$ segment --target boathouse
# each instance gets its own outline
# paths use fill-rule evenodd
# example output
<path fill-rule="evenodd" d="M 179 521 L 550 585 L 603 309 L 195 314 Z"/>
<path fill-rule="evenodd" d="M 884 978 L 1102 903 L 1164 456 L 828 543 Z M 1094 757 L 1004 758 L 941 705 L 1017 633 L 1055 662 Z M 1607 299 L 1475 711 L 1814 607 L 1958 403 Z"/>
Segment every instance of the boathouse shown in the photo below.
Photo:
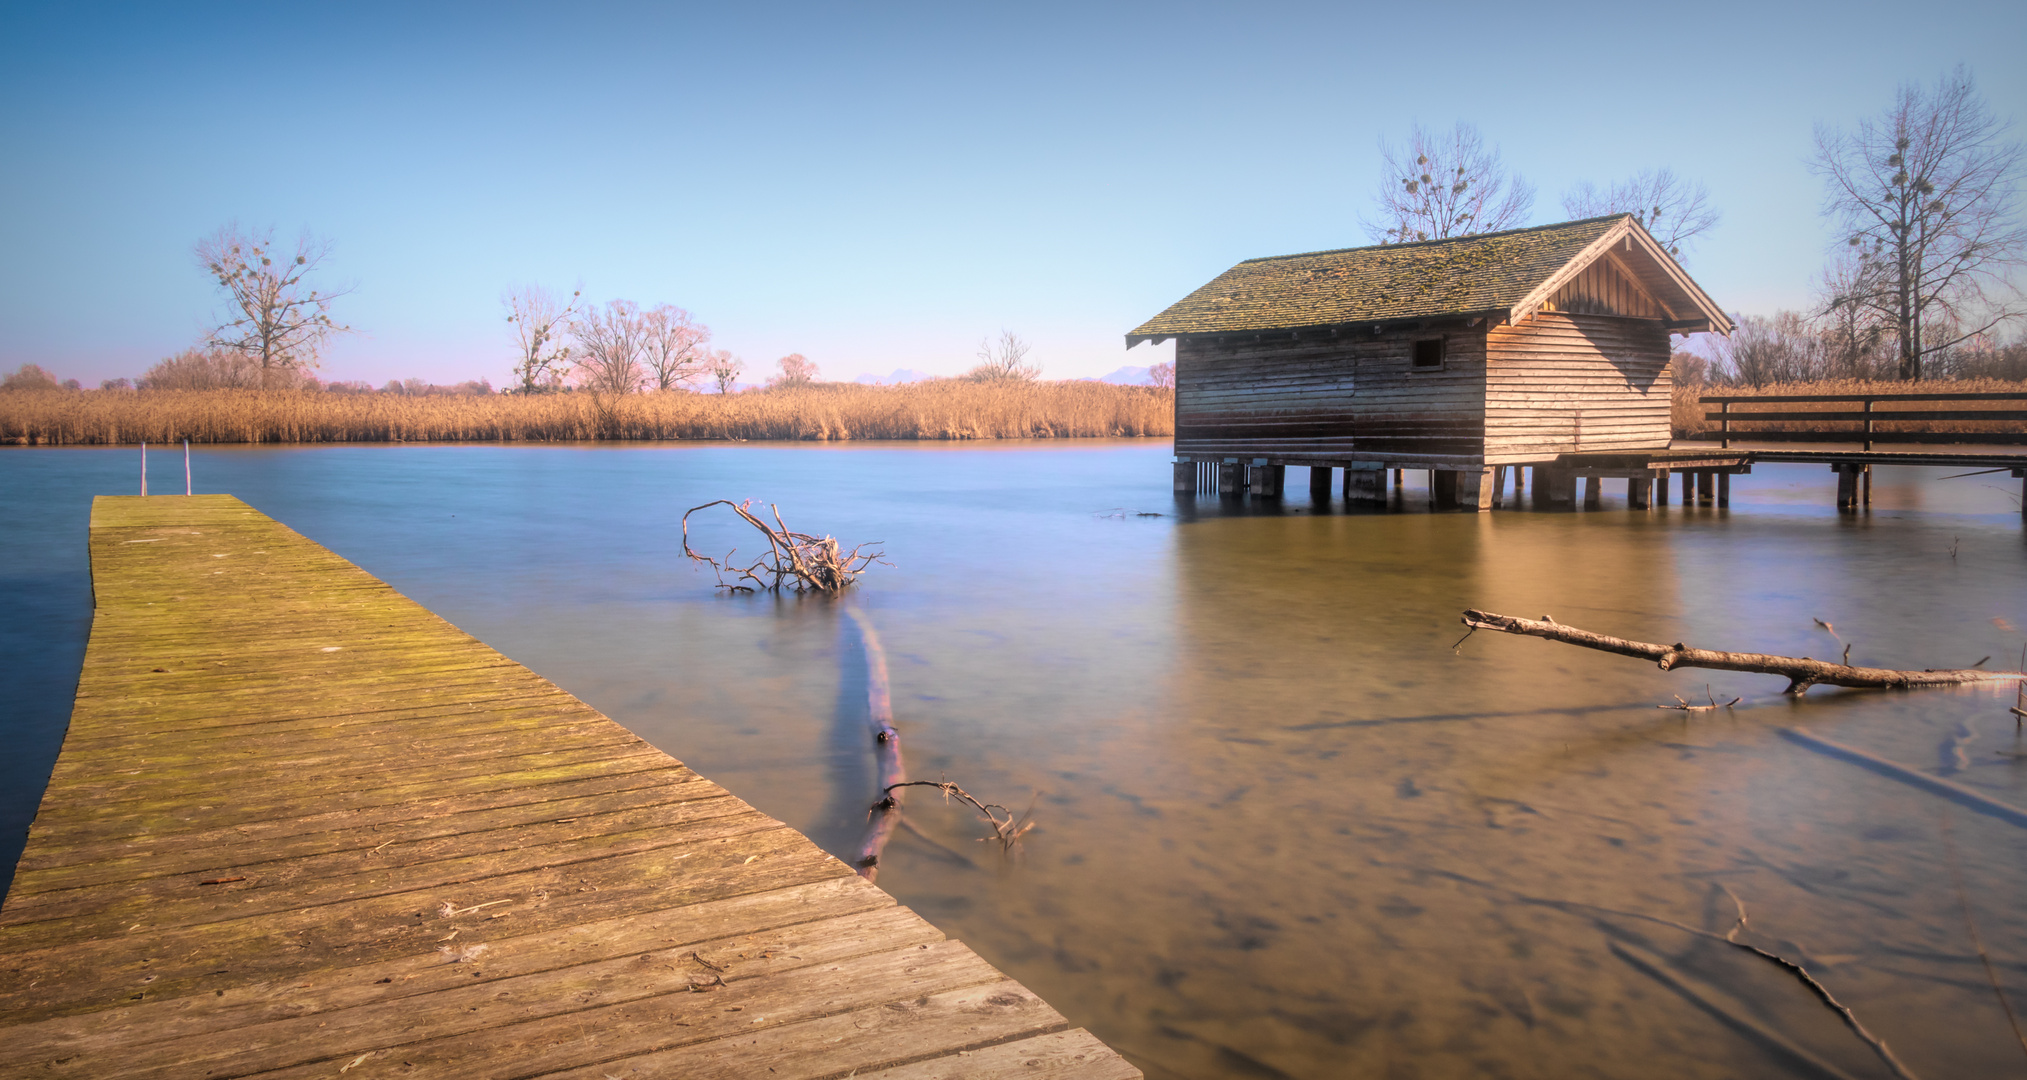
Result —
<path fill-rule="evenodd" d="M 1458 238 L 1251 259 L 1232 268 L 1127 334 L 1127 345 L 1176 339 L 1176 489 L 1191 490 L 1218 468 L 1261 493 L 1277 494 L 1285 465 L 1344 470 L 1349 497 L 1378 495 L 1385 469 L 1430 469 L 1433 487 L 1462 507 L 1487 508 L 1506 467 L 1529 466 L 1566 476 L 1585 467 L 1653 469 L 1630 458 L 1670 447 L 1670 335 L 1731 330 L 1731 321 L 1632 215 L 1622 214 Z"/>

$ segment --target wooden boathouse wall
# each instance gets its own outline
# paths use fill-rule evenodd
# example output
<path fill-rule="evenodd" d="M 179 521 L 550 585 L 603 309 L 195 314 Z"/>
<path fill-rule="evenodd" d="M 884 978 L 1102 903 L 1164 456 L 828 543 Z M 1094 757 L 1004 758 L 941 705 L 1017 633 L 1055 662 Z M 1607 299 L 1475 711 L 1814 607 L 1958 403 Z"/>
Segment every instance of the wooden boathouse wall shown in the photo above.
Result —
<path fill-rule="evenodd" d="M 1343 461 L 1358 457 L 1383 457 L 1392 461 L 1441 464 L 1476 459 L 1483 451 L 1485 417 L 1485 334 L 1460 322 L 1448 329 L 1394 329 L 1375 334 L 1361 329 L 1179 338 L 1177 345 L 1176 452 L 1179 456 L 1271 457 L 1278 462 Z M 1436 337 L 1445 339 L 1446 359 L 1439 370 L 1411 370 L 1412 342 Z"/>
<path fill-rule="evenodd" d="M 1463 323 L 1418 329 L 1321 331 L 1179 338 L 1177 345 L 1176 454 L 1183 457 L 1269 458 L 1277 463 L 1384 461 L 1393 467 L 1502 465 L 1549 460 L 1567 453 L 1638 451 L 1670 445 L 1669 333 L 1659 320 L 1544 311 L 1515 326 L 1473 327 Z M 1445 357 L 1441 369 L 1416 370 L 1411 363 L 1412 342 L 1441 337 Z"/>
<path fill-rule="evenodd" d="M 1482 464 L 1503 465 L 1551 460 L 1563 454 L 1625 452 L 1668 448 L 1672 437 L 1669 334 L 1661 320 L 1543 311 L 1516 325 L 1495 327 L 1489 334 Z"/>

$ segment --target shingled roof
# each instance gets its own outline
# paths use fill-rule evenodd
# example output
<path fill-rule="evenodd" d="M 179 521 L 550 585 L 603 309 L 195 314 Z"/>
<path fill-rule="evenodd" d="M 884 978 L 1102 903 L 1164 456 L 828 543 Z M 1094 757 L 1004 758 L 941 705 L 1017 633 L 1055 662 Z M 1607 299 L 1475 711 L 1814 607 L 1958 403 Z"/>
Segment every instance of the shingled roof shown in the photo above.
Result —
<path fill-rule="evenodd" d="M 1532 313 L 1559 286 L 1617 245 L 1625 248 L 1630 271 L 1685 323 L 1703 323 L 1695 329 L 1730 330 L 1730 322 L 1631 215 L 1624 214 L 1441 240 L 1354 248 L 1245 260 L 1126 335 L 1128 345 L 1180 335 L 1282 330 L 1455 316 L 1477 316 L 1516 320 Z"/>

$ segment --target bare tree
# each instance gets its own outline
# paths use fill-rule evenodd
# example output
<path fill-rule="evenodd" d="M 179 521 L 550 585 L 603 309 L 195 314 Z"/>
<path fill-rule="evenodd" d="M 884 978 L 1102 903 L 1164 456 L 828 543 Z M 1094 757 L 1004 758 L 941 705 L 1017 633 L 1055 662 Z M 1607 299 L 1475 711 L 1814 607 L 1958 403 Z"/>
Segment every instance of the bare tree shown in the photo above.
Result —
<path fill-rule="evenodd" d="M 521 382 L 517 391 L 524 394 L 558 390 L 570 366 L 570 348 L 562 340 L 570 322 L 578 313 L 582 288 L 572 292 L 567 300 L 562 300 L 542 286 L 529 285 L 508 291 L 500 297 L 514 331 L 518 356 L 513 372 Z"/>
<path fill-rule="evenodd" d="M 642 362 L 646 333 L 642 314 L 633 302 L 614 299 L 602 308 L 590 307 L 570 323 L 570 331 L 576 344 L 575 363 L 582 387 L 599 394 L 618 395 L 637 392 L 644 387 L 649 375 Z"/>
<path fill-rule="evenodd" d="M 807 385 L 815 382 L 819 373 L 817 365 L 799 353 L 794 353 L 777 360 L 777 374 L 768 381 L 770 386 L 794 386 Z"/>
<path fill-rule="evenodd" d="M 1404 150 L 1381 140 L 1382 176 L 1376 195 L 1379 207 L 1378 219 L 1367 223 L 1368 232 L 1380 243 L 1416 242 L 1496 231 L 1521 225 L 1533 205 L 1534 189 L 1502 164 L 1497 148 L 1488 148 L 1475 126 L 1460 121 L 1449 134 L 1434 134 L 1416 123 Z"/>
<path fill-rule="evenodd" d="M 1898 368 L 1897 349 L 1884 320 L 1872 308 L 1846 300 L 1870 289 L 1868 278 L 1873 272 L 1869 263 L 1845 248 L 1822 271 L 1817 281 L 1818 307 L 1813 320 L 1825 354 L 1828 371 L 1836 377 L 1867 380 L 1895 378 Z"/>
<path fill-rule="evenodd" d="M 1025 359 L 1032 346 L 1012 331 L 1003 330 L 998 340 L 982 340 L 977 355 L 981 361 L 965 374 L 965 378 L 977 381 L 1036 381 L 1041 375 L 1041 366 L 1027 363 Z"/>
<path fill-rule="evenodd" d="M 25 362 L 20 368 L 0 379 L 0 389 L 9 391 L 54 390 L 59 388 L 59 384 L 53 375 L 39 365 Z"/>
<path fill-rule="evenodd" d="M 2010 125 L 1991 113 L 1961 65 L 1931 88 L 1901 86 L 1893 105 L 1877 116 L 1861 120 L 1855 132 L 1818 127 L 1814 168 L 1829 185 L 1826 212 L 1837 220 L 1860 267 L 1847 292 L 1830 297 L 1826 310 L 1850 306 L 1877 319 L 1897 348 L 1899 377 L 1910 380 L 1922 378 L 1924 358 L 1950 349 L 2027 312 L 2006 277 L 2021 264 L 2027 236 L 2015 217 L 2012 203 L 2022 160 L 2021 144 L 2005 139 Z"/>
<path fill-rule="evenodd" d="M 187 349 L 150 367 L 139 379 L 139 388 L 150 390 L 195 390 L 260 388 L 263 374 L 253 359 L 236 350 L 215 349 Z"/>
<path fill-rule="evenodd" d="M 1833 367 L 1822 340 L 1801 314 L 1791 311 L 1777 311 L 1773 317 L 1740 316 L 1735 319 L 1736 328 L 1729 337 L 1714 336 L 1711 343 L 1717 354 L 1717 366 L 1727 370 L 1744 384 L 1757 387 L 1770 383 L 1813 381 L 1830 377 Z"/>
<path fill-rule="evenodd" d="M 1681 258 L 1683 246 L 1715 225 L 1720 216 L 1709 204 L 1709 193 L 1704 184 L 1679 178 L 1670 169 L 1644 170 L 1604 189 L 1586 180 L 1573 186 L 1561 197 L 1564 210 L 1572 218 L 1584 218 L 1630 212 L 1671 255 Z"/>
<path fill-rule="evenodd" d="M 1163 361 L 1150 366 L 1149 371 L 1150 382 L 1154 386 L 1162 389 L 1173 390 L 1176 385 L 1176 365 L 1172 362 Z"/>
<path fill-rule="evenodd" d="M 688 311 L 668 304 L 662 304 L 642 314 L 643 339 L 642 360 L 648 375 L 648 382 L 657 390 L 673 390 L 688 383 L 703 373 L 707 354 L 703 346 L 711 339 L 708 327 L 695 323 Z"/>
<path fill-rule="evenodd" d="M 292 253 L 278 251 L 273 244 L 272 229 L 243 231 L 233 222 L 197 243 L 194 254 L 227 294 L 228 319 L 209 334 L 205 346 L 236 351 L 258 362 L 263 387 L 285 380 L 281 373 L 315 368 L 322 347 L 331 335 L 350 331 L 330 319 L 330 302 L 350 289 L 322 292 L 310 286 L 307 279 L 328 255 L 329 243 L 305 232 L 297 239 Z"/>
<path fill-rule="evenodd" d="M 707 353 L 706 368 L 719 394 L 731 393 L 738 378 L 744 368 L 744 362 L 726 350 L 717 350 Z"/>

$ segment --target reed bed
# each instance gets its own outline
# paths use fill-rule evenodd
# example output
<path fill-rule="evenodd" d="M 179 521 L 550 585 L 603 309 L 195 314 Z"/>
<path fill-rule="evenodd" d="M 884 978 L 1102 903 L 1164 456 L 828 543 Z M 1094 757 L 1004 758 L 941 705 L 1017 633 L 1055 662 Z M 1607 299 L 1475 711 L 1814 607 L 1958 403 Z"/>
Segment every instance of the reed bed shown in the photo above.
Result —
<path fill-rule="evenodd" d="M 1172 436 L 1173 393 L 1162 389 L 1096 383 L 938 380 L 898 386 L 818 384 L 717 395 L 676 391 L 611 396 L 580 392 L 544 395 L 434 396 L 222 389 L 197 391 L 15 391 L 0 393 L 0 443 L 41 445 L 81 445 L 190 440 L 199 443 L 488 442 L 615 440 L 945 440 Z"/>
<path fill-rule="evenodd" d="M 1751 398 L 1796 395 L 2027 393 L 2027 382 L 1993 379 L 1916 381 L 1829 380 L 1770 384 L 1756 387 L 1702 386 L 1675 386 L 1672 399 L 1672 421 L 1676 438 L 1718 431 L 1719 423 L 1703 418 L 1718 406 L 1699 404 L 1698 397 L 1713 394 Z M 2027 433 L 2027 422 L 2004 420 L 1940 420 L 1932 421 L 1875 421 L 1876 437 L 1917 433 L 1955 434 L 1978 433 L 2000 434 Z M 1733 439 L 1750 443 L 1753 433 L 1824 430 L 1860 432 L 1863 424 L 1853 421 L 1759 421 L 1741 427 L 1736 421 L 1750 419 L 1751 413 L 1733 404 Z M 1978 409 L 2017 411 L 2027 408 L 2024 401 L 1959 402 L 1917 401 L 1875 405 L 1879 409 L 1914 412 L 1957 412 Z M 1795 412 L 1847 412 L 1861 409 L 1857 402 L 1796 402 L 1744 407 L 1748 410 Z"/>

